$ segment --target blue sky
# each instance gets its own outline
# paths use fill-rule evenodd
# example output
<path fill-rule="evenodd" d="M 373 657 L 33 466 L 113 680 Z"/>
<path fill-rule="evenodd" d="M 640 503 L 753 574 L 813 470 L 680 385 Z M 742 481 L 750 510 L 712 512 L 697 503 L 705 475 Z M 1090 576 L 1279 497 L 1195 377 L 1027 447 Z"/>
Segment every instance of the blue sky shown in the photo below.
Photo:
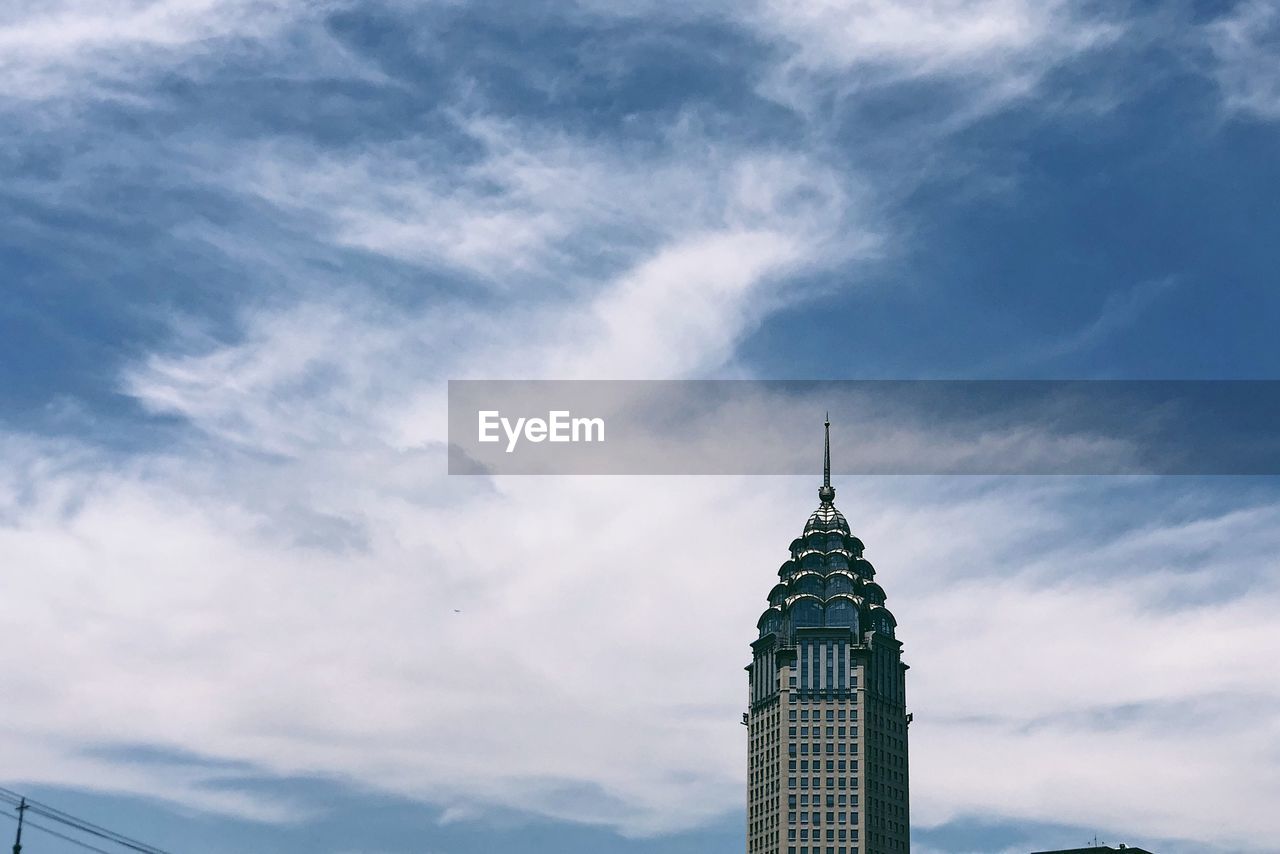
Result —
<path fill-rule="evenodd" d="M 0 12 L 0 619 L 0 782 L 172 850 L 202 852 L 736 851 L 742 840 L 741 665 L 773 571 L 813 504 L 812 481 L 786 478 L 449 478 L 443 473 L 447 378 L 1275 378 L 1280 216 L 1280 15 L 1270 2 L 1101 3 L 1033 0 L 755 0 L 743 3 L 250 2 L 246 0 L 21 0 Z M 1098 837 L 1169 851 L 1275 851 L 1280 780 L 1275 482 L 1264 478 L 868 478 L 838 483 L 840 504 L 880 570 L 913 664 L 913 827 L 920 852 L 1024 851 Z M 28 852 L 62 851 L 35 835 Z"/>

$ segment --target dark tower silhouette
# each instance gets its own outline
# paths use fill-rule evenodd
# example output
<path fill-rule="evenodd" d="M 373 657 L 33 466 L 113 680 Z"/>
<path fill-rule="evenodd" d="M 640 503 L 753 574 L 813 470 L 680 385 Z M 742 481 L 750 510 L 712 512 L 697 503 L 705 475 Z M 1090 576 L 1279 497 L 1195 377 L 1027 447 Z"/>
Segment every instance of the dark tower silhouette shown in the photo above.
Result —
<path fill-rule="evenodd" d="M 905 707 L 905 670 L 894 617 L 885 606 L 885 592 L 875 580 L 875 569 L 863 556 L 864 547 L 834 504 L 835 491 L 830 480 L 830 420 L 825 421 L 824 472 L 817 510 L 809 517 L 802 536 L 790 544 L 790 557 L 778 571 L 779 580 L 768 595 L 769 606 L 760 617 L 748 672 L 750 706 L 743 718 L 748 727 L 747 854 L 902 854 L 909 851 L 907 730 L 910 719 Z"/>

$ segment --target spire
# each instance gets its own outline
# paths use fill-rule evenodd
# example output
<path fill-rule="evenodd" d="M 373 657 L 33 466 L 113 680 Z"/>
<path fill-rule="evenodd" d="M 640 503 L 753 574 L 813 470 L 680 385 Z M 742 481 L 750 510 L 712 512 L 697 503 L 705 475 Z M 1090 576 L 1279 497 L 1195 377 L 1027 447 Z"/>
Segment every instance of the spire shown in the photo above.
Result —
<path fill-rule="evenodd" d="M 820 502 L 829 503 L 833 501 L 836 491 L 831 487 L 830 438 L 829 411 L 824 418 L 824 461 L 823 484 L 819 491 Z"/>

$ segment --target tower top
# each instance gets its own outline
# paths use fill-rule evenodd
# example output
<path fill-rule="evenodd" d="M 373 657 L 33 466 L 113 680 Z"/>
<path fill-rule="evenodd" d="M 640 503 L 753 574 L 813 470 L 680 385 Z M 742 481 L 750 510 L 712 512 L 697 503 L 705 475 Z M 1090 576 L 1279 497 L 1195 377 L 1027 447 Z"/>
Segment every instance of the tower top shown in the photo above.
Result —
<path fill-rule="evenodd" d="M 823 484 L 818 493 L 820 500 L 823 504 L 830 504 L 834 499 L 835 491 L 831 484 L 830 439 L 830 421 L 828 412 L 824 419 L 824 457 Z"/>

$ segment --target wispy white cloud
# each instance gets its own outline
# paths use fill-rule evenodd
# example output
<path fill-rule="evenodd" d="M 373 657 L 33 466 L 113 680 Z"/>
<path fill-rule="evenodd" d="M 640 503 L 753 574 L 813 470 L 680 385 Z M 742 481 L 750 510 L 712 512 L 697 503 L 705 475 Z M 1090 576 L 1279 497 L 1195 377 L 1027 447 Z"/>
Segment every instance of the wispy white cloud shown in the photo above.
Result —
<path fill-rule="evenodd" d="M 6 655 L 3 672 L 17 698 L 8 718 L 37 779 L 64 780 L 84 771 L 73 746 L 93 742 L 149 743 L 249 760 L 268 772 L 331 774 L 463 809 L 495 803 L 644 834 L 693 825 L 734 807 L 740 796 L 739 674 L 745 642 L 773 569 L 808 508 L 810 483 L 732 479 L 514 479 L 443 484 L 439 454 L 365 450 L 308 455 L 294 463 L 168 460 L 105 477 L 71 469 L 6 500 L 5 555 L 30 571 L 4 606 L 5 623 L 37 643 Z M 1277 641 L 1269 618 L 1280 592 L 1264 580 L 1249 595 L 1169 608 L 1160 606 L 1166 590 L 1258 572 L 1274 555 L 1272 506 L 1174 524 L 1152 517 L 1142 529 L 1091 544 L 1072 507 L 1106 500 L 1110 486 L 1096 481 L 910 485 L 870 478 L 840 500 L 871 549 L 903 627 L 912 674 L 914 804 L 925 825 L 973 812 L 1034 820 L 1108 821 L 1145 832 L 1262 848 L 1275 830 L 1262 804 L 1275 796 L 1277 781 L 1243 753 L 1273 750 L 1278 697 L 1266 687 Z M 1194 779 L 1218 780 L 1213 815 L 1229 818 L 1234 831 L 1171 808 Z M 146 791 L 159 784 L 98 766 L 103 785 Z M 1116 767 L 1158 770 L 1162 784 L 1135 788 L 1114 773 Z M 1233 726 L 1212 726 L 1226 702 Z M 1194 583 L 1181 570 L 1200 551 Z M 724 523 L 723 536 L 707 536 L 708 519 Z M 994 756 L 1000 774 L 977 774 Z"/>
<path fill-rule="evenodd" d="M 682 8 L 681 14 L 729 20 L 769 47 L 772 55 L 760 76 L 760 91 L 767 96 L 820 117 L 832 98 L 860 96 L 888 84 L 919 80 L 961 83 L 949 108 L 956 111 L 953 120 L 980 114 L 1032 93 L 1046 72 L 1084 52 L 1117 39 L 1124 26 L 1072 0 L 944 0 L 907 4 L 876 0 L 757 0 L 738 4 L 704 3 Z M 587 8 L 635 15 L 634 6 L 622 8 L 606 2 L 587 2 Z"/>
<path fill-rule="evenodd" d="M 600 269 L 623 270 L 633 259 L 692 233 L 774 231 L 817 243 L 850 222 L 849 179 L 805 153 L 752 148 L 726 139 L 709 140 L 694 117 L 684 117 L 662 131 L 658 143 L 613 139 L 590 141 L 555 130 L 487 115 L 455 115 L 457 131 L 481 152 L 476 156 L 442 150 L 437 139 L 411 138 L 342 153 L 294 143 L 272 144 L 239 161 L 238 179 L 241 189 L 323 228 L 340 244 L 408 261 L 449 266 L 479 275 L 495 286 L 519 289 L 530 287 L 576 290 L 584 276 L 598 278 Z"/>
<path fill-rule="evenodd" d="M 744 17 L 763 37 L 783 39 L 791 51 L 787 61 L 792 70 L 839 72 L 885 70 L 893 77 L 960 76 L 978 80 L 1004 77 L 1008 85 L 1019 79 L 1031 84 L 1045 68 L 1116 33 L 1113 27 L 1089 19 L 1077 3 L 1059 1 L 1035 3 L 1024 0 L 937 0 L 908 6 L 877 0 L 766 0 L 748 7 Z"/>
<path fill-rule="evenodd" d="M 114 3 L 65 0 L 51 3 L 23 1 L 7 4 L 0 20 L 0 91 L 9 98 L 36 99 L 93 92 L 99 94 L 120 83 L 133 80 L 139 70 L 190 59 L 192 52 L 204 53 L 229 40 L 262 38 L 274 32 L 288 17 L 288 3 L 245 2 L 238 0 L 118 0 Z"/>
<path fill-rule="evenodd" d="M 1214 57 L 1212 72 L 1217 78 L 1227 109 L 1266 119 L 1280 118 L 1280 69 L 1275 59 L 1280 48 L 1280 12 L 1275 5 L 1264 0 L 1246 0 L 1224 17 L 1214 21 L 1206 27 L 1208 42 Z"/>

